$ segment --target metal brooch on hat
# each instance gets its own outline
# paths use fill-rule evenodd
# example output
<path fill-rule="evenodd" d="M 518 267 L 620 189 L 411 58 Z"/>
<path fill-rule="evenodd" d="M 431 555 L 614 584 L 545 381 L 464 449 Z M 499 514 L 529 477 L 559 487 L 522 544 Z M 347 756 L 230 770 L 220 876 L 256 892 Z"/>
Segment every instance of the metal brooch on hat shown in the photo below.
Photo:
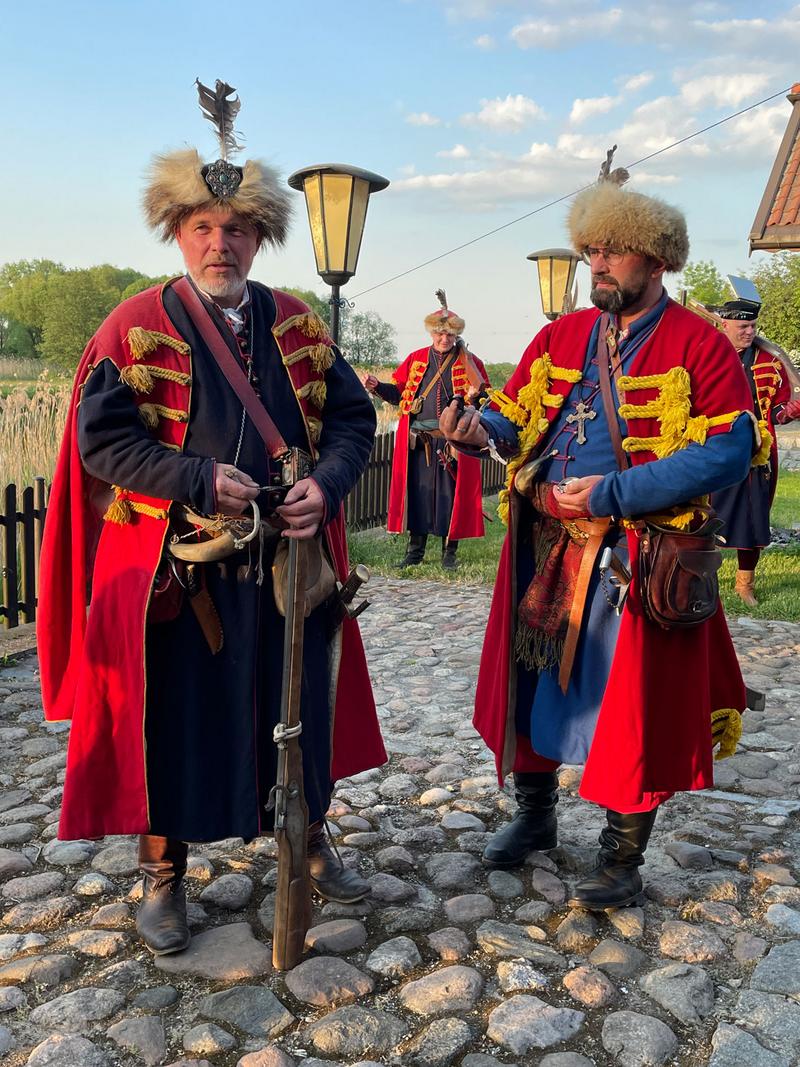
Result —
<path fill-rule="evenodd" d="M 238 96 L 233 96 L 236 90 L 223 81 L 217 80 L 213 91 L 196 79 L 200 108 L 205 118 L 214 126 L 220 147 L 220 158 L 202 168 L 201 174 L 211 192 L 219 199 L 226 199 L 235 195 L 242 181 L 243 169 L 229 162 L 227 156 L 240 150 L 242 146 L 237 140 L 237 133 L 234 129 L 234 122 L 241 107 L 241 103 Z"/>

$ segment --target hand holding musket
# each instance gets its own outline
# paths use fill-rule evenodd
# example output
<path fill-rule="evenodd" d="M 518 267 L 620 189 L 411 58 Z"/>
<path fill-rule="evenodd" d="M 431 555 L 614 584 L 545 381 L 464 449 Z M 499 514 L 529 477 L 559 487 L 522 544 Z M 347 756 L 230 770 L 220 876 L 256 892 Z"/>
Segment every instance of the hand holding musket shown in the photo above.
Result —
<path fill-rule="evenodd" d="M 285 621 L 280 721 L 274 731 L 273 738 L 278 747 L 277 781 L 273 791 L 275 818 L 275 837 L 278 847 L 278 873 L 273 931 L 273 966 L 281 971 L 293 968 L 302 957 L 306 934 L 310 924 L 310 882 L 307 859 L 308 812 L 303 789 L 302 755 L 299 738 L 302 727 L 300 716 L 304 627 L 305 571 L 307 543 L 294 538 L 288 541 L 288 592 Z"/>

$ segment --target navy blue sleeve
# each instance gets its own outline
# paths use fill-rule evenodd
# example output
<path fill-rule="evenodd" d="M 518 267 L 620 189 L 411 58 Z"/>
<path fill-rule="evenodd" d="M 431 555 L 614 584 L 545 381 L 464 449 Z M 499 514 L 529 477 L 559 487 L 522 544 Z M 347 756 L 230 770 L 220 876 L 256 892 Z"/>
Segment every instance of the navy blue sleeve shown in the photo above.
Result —
<path fill-rule="evenodd" d="M 401 391 L 395 383 L 387 382 L 380 382 L 375 389 L 375 394 L 382 400 L 393 405 L 398 405 L 401 398 Z"/>
<path fill-rule="evenodd" d="M 490 437 L 494 442 L 496 450 L 502 457 L 507 458 L 515 454 L 518 450 L 518 443 L 519 431 L 517 426 L 510 420 L 498 412 L 492 410 L 484 409 L 480 418 L 481 424 L 487 431 Z"/>
<path fill-rule="evenodd" d="M 687 502 L 692 499 L 740 483 L 747 475 L 753 450 L 753 423 L 748 414 L 743 413 L 735 421 L 730 431 L 712 436 L 702 445 L 694 443 L 666 458 L 607 474 L 592 490 L 589 497 L 589 511 L 594 516 L 628 517 L 647 514 Z"/>
<path fill-rule="evenodd" d="M 319 445 L 319 458 L 312 477 L 324 493 L 326 507 L 326 520 L 334 519 L 344 499 L 359 479 L 370 456 L 376 429 L 376 413 L 371 400 L 353 370 L 338 353 L 334 364 L 326 373 L 327 396 L 322 414 L 323 427 Z"/>
<path fill-rule="evenodd" d="M 88 472 L 99 479 L 146 495 L 185 503 L 203 514 L 213 514 L 216 509 L 214 487 L 214 459 L 181 453 L 168 448 L 153 438 L 140 419 L 131 389 L 119 379 L 119 371 L 110 359 L 105 359 L 90 375 L 84 387 L 78 413 L 78 444 L 83 465 Z"/>

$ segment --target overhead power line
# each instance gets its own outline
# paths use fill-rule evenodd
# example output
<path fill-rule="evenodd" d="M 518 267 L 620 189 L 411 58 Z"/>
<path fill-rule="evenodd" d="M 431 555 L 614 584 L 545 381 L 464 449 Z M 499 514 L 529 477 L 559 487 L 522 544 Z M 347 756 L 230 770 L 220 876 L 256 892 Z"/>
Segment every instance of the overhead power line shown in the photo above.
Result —
<path fill-rule="evenodd" d="M 592 182 L 537 207 L 526 213 L 384 280 L 356 294 L 350 299 L 354 301 L 364 296 L 464 249 L 536 215 L 569 199 L 596 183 Z M 786 94 L 791 90 L 790 86 L 724 117 L 675 141 L 670 144 L 625 166 L 630 170 L 689 141 L 698 136 L 724 124 L 765 104 Z"/>

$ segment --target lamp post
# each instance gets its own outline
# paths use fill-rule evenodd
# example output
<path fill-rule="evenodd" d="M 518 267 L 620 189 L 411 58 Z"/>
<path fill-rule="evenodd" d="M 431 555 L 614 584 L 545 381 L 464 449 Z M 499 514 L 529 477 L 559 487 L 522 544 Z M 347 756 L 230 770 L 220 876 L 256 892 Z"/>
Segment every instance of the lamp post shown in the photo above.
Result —
<path fill-rule="evenodd" d="M 340 287 L 355 275 L 370 195 L 389 186 L 389 180 L 375 173 L 351 166 L 338 164 L 322 164 L 306 167 L 293 173 L 288 180 L 289 187 L 304 192 L 318 273 L 325 283 L 331 286 L 331 337 L 337 345 L 339 337 L 340 308 L 346 303 L 340 296 Z"/>
<path fill-rule="evenodd" d="M 572 294 L 577 265 L 583 259 L 570 249 L 552 248 L 533 252 L 526 257 L 537 264 L 543 313 L 550 321 L 554 321 L 567 311 L 573 310 L 576 296 Z"/>

